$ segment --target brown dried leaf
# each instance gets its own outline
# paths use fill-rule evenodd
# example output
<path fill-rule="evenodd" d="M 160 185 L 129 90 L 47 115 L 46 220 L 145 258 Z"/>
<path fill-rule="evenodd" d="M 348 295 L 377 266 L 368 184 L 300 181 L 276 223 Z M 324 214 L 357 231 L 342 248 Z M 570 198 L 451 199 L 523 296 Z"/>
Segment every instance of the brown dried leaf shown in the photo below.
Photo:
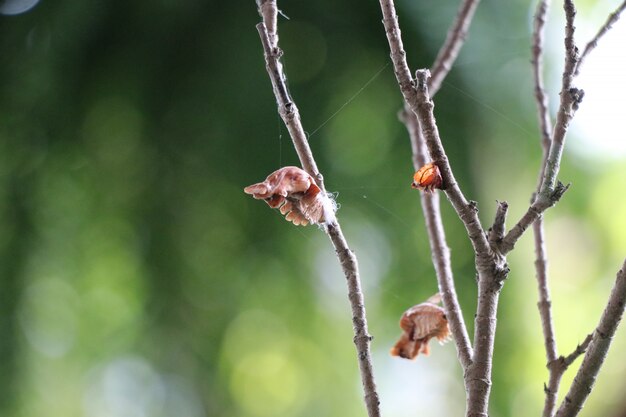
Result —
<path fill-rule="evenodd" d="M 402 316 L 400 322 L 400 327 L 403 331 L 403 333 L 398 341 L 391 350 L 391 355 L 409 359 L 415 359 L 420 352 L 427 356 L 429 353 L 428 341 L 432 338 L 437 338 L 440 343 L 446 342 L 450 336 L 450 331 L 447 319 L 443 308 L 431 302 L 427 302 L 416 305 L 407 310 Z M 436 300 L 435 295 L 428 300 Z"/>

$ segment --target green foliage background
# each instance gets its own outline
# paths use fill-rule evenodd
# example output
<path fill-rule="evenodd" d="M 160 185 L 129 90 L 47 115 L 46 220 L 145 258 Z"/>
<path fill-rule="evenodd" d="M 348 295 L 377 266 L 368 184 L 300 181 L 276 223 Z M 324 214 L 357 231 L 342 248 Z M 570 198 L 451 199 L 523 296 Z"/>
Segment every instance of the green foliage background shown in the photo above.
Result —
<path fill-rule="evenodd" d="M 50 416 L 221 416 L 364 416 L 344 280 L 327 237 L 314 227 L 296 228 L 241 190 L 282 166 L 298 164 L 290 139 L 278 117 L 255 26 L 258 21 L 254 2 L 49 0 L 20 15 L 0 18 L 0 416 Z M 383 412 L 387 417 L 462 415 L 465 394 L 453 344 L 433 347 L 431 356 L 411 362 L 389 357 L 388 350 L 399 335 L 397 321 L 404 310 L 438 291 L 417 193 L 409 188 L 412 170 L 408 137 L 396 114 L 402 103 L 389 60 L 378 2 L 281 2 L 280 34 L 290 86 L 327 185 L 341 205 L 338 215 L 360 262 Z M 467 45 L 435 101 L 439 126 L 452 166 L 467 196 L 479 203 L 484 224 L 490 223 L 497 199 L 510 201 L 510 223 L 523 214 L 535 184 L 541 154 L 530 77 L 530 22 L 534 3 L 485 1 L 480 7 Z M 567 153 L 560 178 L 574 183 L 564 200 L 546 216 L 556 324 L 561 353 L 567 354 L 594 328 L 626 249 L 626 204 L 623 159 L 605 161 Z M 547 376 L 536 300 L 531 237 L 526 236 L 510 259 L 512 270 L 501 297 L 493 381 L 492 415 L 496 417 L 539 415 Z M 402 1 L 398 4 L 407 54 L 413 68 L 428 66 L 435 57 L 458 3 Z M 442 206 L 459 296 L 470 332 L 476 296 L 472 255 L 465 231 L 443 198 Z M 582 415 L 610 415 L 623 407 L 625 330 L 620 329 L 596 389 Z M 557 75 L 561 57 L 549 54 L 547 64 Z M 558 79 L 548 76 L 552 101 L 557 101 Z M 549 25 L 563 26 L 558 6 Z M 581 4 L 581 15 L 593 6 Z"/>

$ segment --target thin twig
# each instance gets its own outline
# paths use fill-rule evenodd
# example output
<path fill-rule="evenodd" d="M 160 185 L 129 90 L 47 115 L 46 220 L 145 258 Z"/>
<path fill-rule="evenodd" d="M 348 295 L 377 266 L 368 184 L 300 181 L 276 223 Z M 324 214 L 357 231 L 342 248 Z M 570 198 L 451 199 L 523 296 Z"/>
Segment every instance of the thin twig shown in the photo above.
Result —
<path fill-rule="evenodd" d="M 562 373 L 552 365 L 557 359 L 558 352 L 552 315 L 550 293 L 548 282 L 547 250 L 545 245 L 544 236 L 543 220 L 540 216 L 533 224 L 533 228 L 535 252 L 535 266 L 539 300 L 537 304 L 541 320 L 547 361 L 549 373 L 549 381 L 544 390 L 546 395 L 544 404 L 543 417 L 552 417 L 555 409 Z M 535 14 L 533 31 L 532 62 L 535 96 L 541 133 L 542 161 L 538 176 L 537 193 L 539 192 L 543 178 L 551 141 L 551 120 L 548 109 L 548 100 L 543 83 L 543 51 L 545 24 L 549 7 L 549 0 L 539 0 Z M 536 199 L 534 194 L 531 203 Z"/>
<path fill-rule="evenodd" d="M 564 0 L 564 6 L 566 21 L 564 46 L 565 44 L 565 60 L 562 78 L 562 86 L 560 94 L 560 104 L 554 129 L 553 139 L 551 143 L 550 151 L 546 163 L 546 168 L 543 181 L 538 199 L 550 199 L 553 192 L 554 192 L 562 154 L 565 142 L 565 138 L 569 124 L 584 96 L 584 92 L 572 86 L 574 71 L 578 61 L 578 51 L 574 39 L 575 27 L 574 23 L 576 11 L 573 0 Z"/>
<path fill-rule="evenodd" d="M 448 31 L 446 39 L 437 56 L 431 68 L 431 78 L 428 86 L 431 96 L 434 96 L 441 86 L 443 81 L 451 69 L 467 37 L 469 28 L 473 19 L 473 17 L 480 0 L 463 0 L 460 6 L 456 17 L 452 25 Z"/>
<path fill-rule="evenodd" d="M 541 217 L 533 224 L 533 228 L 535 243 L 535 265 L 539 299 L 537 305 L 541 319 L 545 350 L 549 373 L 549 382 L 545 389 L 546 396 L 544 406 L 543 417 L 552 417 L 556 404 L 560 384 L 561 376 L 549 364 L 553 363 L 557 358 L 557 347 L 552 316 L 550 293 L 548 284 L 547 263 L 547 258 L 544 237 L 543 221 Z"/>
<path fill-rule="evenodd" d="M 370 352 L 370 345 L 372 337 L 368 332 L 365 304 L 360 282 L 357 259 L 354 253 L 348 246 L 338 221 L 335 221 L 327 226 L 327 232 L 333 244 L 347 281 L 349 293 L 348 295 L 352 311 L 352 319 L 355 336 L 354 337 L 364 393 L 365 402 L 369 417 L 380 417 L 379 398 L 376 387 Z"/>
<path fill-rule="evenodd" d="M 566 396 L 556 413 L 556 417 L 573 417 L 579 413 L 592 390 L 597 376 L 604 361 L 616 330 L 623 315 L 626 303 L 626 259 L 621 269 L 617 274 L 616 280 L 607 304 L 596 328 L 582 363 Z"/>
<path fill-rule="evenodd" d="M 443 189 L 459 217 L 464 224 L 476 254 L 477 269 L 479 273 L 489 271 L 492 267 L 492 258 L 490 247 L 479 219 L 477 206 L 475 202 L 467 200 L 460 189 L 453 174 L 441 141 L 434 114 L 434 104 L 430 97 L 427 86 L 427 81 L 429 77 L 429 70 L 417 70 L 416 75 L 415 86 L 412 90 L 415 94 L 408 103 L 412 111 L 416 114 L 432 160 L 440 169 L 443 180 Z"/>
<path fill-rule="evenodd" d="M 438 193 L 420 193 L 421 204 L 428 232 L 432 255 L 440 291 L 450 326 L 456 345 L 459 360 L 464 370 L 470 365 L 473 352 L 455 288 L 451 265 L 449 248 L 446 241 L 445 232 L 441 218 L 439 197 Z M 463 0 L 456 17 L 447 34 L 446 41 L 442 46 L 432 66 L 432 76 L 429 80 L 429 91 L 434 96 L 452 67 L 467 36 L 467 33 L 479 0 Z M 405 103 L 404 110 L 400 112 L 400 118 L 408 130 L 412 147 L 414 169 L 417 170 L 430 160 L 417 117 Z"/>
<path fill-rule="evenodd" d="M 599 30 L 592 40 L 588 42 L 584 49 L 576 66 L 575 70 L 574 75 L 578 75 L 581 67 L 584 61 L 590 52 L 597 47 L 598 42 L 612 27 L 619 19 L 622 13 L 626 8 L 626 1 L 624 1 L 614 12 L 610 14 L 607 20 L 603 26 Z"/>
<path fill-rule="evenodd" d="M 566 357 L 562 356 L 556 357 L 548 362 L 547 366 L 549 370 L 549 380 L 548 385 L 544 385 L 544 389 L 546 396 L 543 417 L 552 417 L 555 411 L 558 393 L 562 377 L 565 372 L 568 368 L 580 355 L 584 354 L 592 339 L 592 335 L 590 333 L 582 343 L 578 345 L 574 351 Z"/>
<path fill-rule="evenodd" d="M 488 235 L 489 241 L 492 246 L 497 246 L 504 236 L 505 230 L 505 226 L 506 218 L 508 210 L 508 203 L 505 201 L 501 202 L 497 202 L 498 204 L 493 224 L 489 230 Z"/>
<path fill-rule="evenodd" d="M 418 117 L 433 162 L 439 167 L 443 180 L 443 189 L 467 229 L 471 241 L 477 253 L 489 253 L 489 246 L 478 218 L 476 204 L 468 202 L 462 193 L 454 177 L 440 139 L 437 128 L 434 122 L 434 116 L 430 117 L 433 105 L 429 98 L 425 101 L 427 94 L 418 98 L 418 89 L 416 89 L 416 82 L 412 77 L 406 59 L 406 54 L 404 50 L 393 0 L 380 0 L 383 17 L 383 22 L 391 51 L 390 55 L 394 66 L 396 77 L 405 100 L 411 109 Z M 430 119 L 427 124 L 421 122 L 420 113 Z M 427 90 L 427 77 L 425 76 L 422 91 Z"/>
<path fill-rule="evenodd" d="M 432 258 L 445 311 L 456 346 L 458 358 L 464 370 L 468 368 L 471 363 L 472 349 L 461 309 L 456 292 L 450 260 L 450 250 L 447 244 L 440 211 L 439 193 L 427 193 L 421 192 L 420 197 L 430 243 Z M 408 129 L 413 152 L 413 161 L 414 169 L 417 170 L 428 162 L 427 151 L 416 116 L 411 110 L 405 107 L 400 113 L 400 118 Z"/>
<path fill-rule="evenodd" d="M 465 225 L 474 248 L 476 268 L 478 272 L 478 304 L 475 318 L 474 351 L 471 364 L 465 372 L 465 383 L 468 394 L 466 417 L 486 416 L 488 411 L 488 402 L 491 386 L 491 374 L 496 325 L 496 315 L 499 296 L 503 281 L 508 273 L 508 268 L 504 259 L 492 252 L 482 227 L 479 222 L 475 203 L 466 201 L 458 185 L 454 180 L 439 135 L 433 112 L 434 106 L 429 96 L 427 86 L 428 70 L 417 70 L 416 75 L 416 108 L 411 109 L 416 113 L 431 156 L 442 172 L 445 193 Z"/>
<path fill-rule="evenodd" d="M 551 302 L 547 276 L 547 261 L 545 244 L 542 223 L 540 218 L 534 225 L 535 245 L 535 254 L 536 258 L 535 262 L 537 277 L 539 300 L 537 303 L 541 318 L 545 344 L 546 352 L 546 358 L 548 363 L 556 359 L 558 350 L 555 335 L 551 311 Z"/>
<path fill-rule="evenodd" d="M 562 357 L 563 362 L 566 367 L 568 367 L 580 356 L 585 353 L 591 342 L 593 338 L 593 334 L 589 334 L 582 343 L 577 346 L 575 350 L 571 354 L 566 357 Z"/>
<path fill-rule="evenodd" d="M 545 161 L 550 146 L 552 126 L 548 108 L 548 98 L 544 89 L 543 78 L 543 50 L 545 26 L 550 0 L 539 0 L 535 14 L 533 29 L 532 61 L 535 97 L 538 109 L 539 121 L 542 138 L 542 146 L 544 150 L 544 161 L 541 167 L 545 166 Z M 540 173 L 540 180 L 543 176 L 543 167 Z"/>
<path fill-rule="evenodd" d="M 318 169 L 307 140 L 300 118 L 298 110 L 289 93 L 284 72 L 279 59 L 282 53 L 278 46 L 278 37 L 275 27 L 275 22 L 278 11 L 275 0 L 258 0 L 259 12 L 265 22 L 256 25 L 263 47 L 267 70 L 270 77 L 278 105 L 278 111 L 287 127 L 304 170 L 314 177 L 317 181 L 319 186 L 324 190 L 323 179 Z M 339 223 L 336 219 L 325 226 L 325 230 L 333 244 L 347 281 L 349 297 L 353 318 L 354 338 L 364 392 L 365 402 L 369 417 L 380 417 L 379 398 L 375 384 L 370 351 L 370 345 L 372 338 L 368 332 L 364 299 L 362 294 L 357 261 L 356 257 L 349 247 L 342 232 Z M 267 30 L 273 27 L 273 33 Z"/>
<path fill-rule="evenodd" d="M 406 60 L 394 5 L 392 0 L 380 0 L 384 26 L 390 47 L 392 60 L 400 89 L 407 104 L 417 116 L 433 162 L 440 168 L 444 184 L 442 188 L 466 228 L 475 252 L 475 260 L 479 278 L 479 292 L 477 313 L 475 320 L 474 351 L 472 363 L 465 372 L 465 383 L 468 394 L 466 416 L 471 417 L 486 416 L 488 411 L 488 402 L 491 385 L 491 375 L 493 347 L 496 323 L 496 314 L 500 288 L 508 270 L 502 258 L 493 256 L 484 231 L 478 219 L 476 202 L 467 202 L 455 180 L 440 139 L 433 112 L 433 104 L 428 93 L 429 70 L 417 71 L 417 80 L 412 79 Z"/>
<path fill-rule="evenodd" d="M 560 103 L 549 152 L 546 161 L 542 183 L 537 197 L 527 211 L 503 239 L 499 249 L 502 254 L 510 252 L 524 232 L 534 221 L 538 219 L 545 210 L 558 202 L 568 187 L 557 181 L 567 130 L 570 122 L 583 99 L 584 91 L 572 86 L 573 76 L 578 59 L 578 54 L 574 39 L 575 26 L 574 21 L 576 10 L 572 0 L 564 0 L 564 8 L 566 17 L 565 36 L 565 60 L 560 97 Z"/>
<path fill-rule="evenodd" d="M 276 46 L 272 46 L 270 35 L 264 22 L 260 23 L 256 26 L 259 33 L 264 50 L 267 70 L 272 82 L 273 89 L 277 100 L 279 113 L 285 124 L 288 129 L 291 138 L 304 170 L 314 177 L 319 186 L 324 189 L 323 180 L 311 151 L 305 132 L 302 125 L 298 109 L 292 99 L 288 89 L 280 58 L 283 52 Z M 276 2 L 269 0 L 262 3 L 265 5 Z"/>

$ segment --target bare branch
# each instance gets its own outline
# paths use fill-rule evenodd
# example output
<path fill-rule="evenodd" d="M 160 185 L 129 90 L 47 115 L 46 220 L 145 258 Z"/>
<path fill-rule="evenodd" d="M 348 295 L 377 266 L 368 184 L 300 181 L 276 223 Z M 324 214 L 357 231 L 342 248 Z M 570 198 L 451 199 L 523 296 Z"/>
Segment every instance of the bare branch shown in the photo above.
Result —
<path fill-rule="evenodd" d="M 318 169 L 310 148 L 305 132 L 302 125 L 298 109 L 292 99 L 288 89 L 280 58 L 283 52 L 277 46 L 272 46 L 269 34 L 265 23 L 260 23 L 256 26 L 259 33 L 264 50 L 267 70 L 270 77 L 278 105 L 278 110 L 289 132 L 302 165 L 303 169 L 315 178 L 320 187 L 325 190 L 322 177 Z M 276 8 L 274 1 L 265 1 L 265 5 L 273 3 Z"/>
<path fill-rule="evenodd" d="M 621 269 L 617 274 L 616 280 L 607 304 L 596 328 L 581 365 L 565 398 L 556 414 L 557 417 L 573 417 L 579 413 L 592 390 L 597 376 L 601 367 L 604 362 L 613 337 L 623 315 L 626 303 L 626 259 Z"/>
<path fill-rule="evenodd" d="M 443 180 L 443 189 L 466 228 L 476 254 L 484 260 L 482 268 L 489 268 L 490 248 L 477 215 L 477 206 L 475 202 L 468 202 L 459 187 L 455 179 L 440 139 L 433 112 L 434 105 L 430 98 L 427 85 L 429 76 L 429 70 L 421 70 L 417 72 L 418 80 L 413 80 L 406 59 L 394 4 L 392 0 L 380 0 L 383 17 L 383 22 L 390 47 L 392 60 L 397 80 L 406 103 L 417 116 L 432 160 L 439 167 Z"/>
<path fill-rule="evenodd" d="M 279 12 L 276 4 L 276 0 L 257 0 L 258 10 L 267 29 L 268 37 L 270 42 L 268 42 L 272 49 L 278 47 L 277 16 Z"/>
<path fill-rule="evenodd" d="M 469 28 L 473 19 L 473 17 L 480 0 L 463 0 L 460 6 L 456 17 L 452 25 L 448 31 L 446 39 L 437 56 L 431 70 L 431 78 L 428 86 L 431 96 L 434 96 L 440 88 L 443 81 L 451 69 L 466 39 Z"/>
<path fill-rule="evenodd" d="M 548 362 L 547 366 L 549 370 L 549 382 L 547 386 L 544 386 L 546 397 L 544 408 L 543 417 L 550 417 L 554 416 L 558 394 L 562 377 L 565 372 L 572 363 L 581 355 L 585 352 L 591 341 L 593 335 L 588 335 L 582 344 L 579 344 L 574 351 L 566 357 L 561 356 L 557 358 L 556 357 Z"/>
<path fill-rule="evenodd" d="M 621 17 L 621 13 L 626 9 L 626 1 L 624 1 L 614 12 L 610 14 L 607 20 L 603 26 L 599 30 L 592 40 L 588 42 L 584 49 L 576 66 L 574 75 L 578 75 L 581 67 L 585 59 L 589 54 L 592 50 L 596 48 L 599 40 L 606 34 L 619 19 Z"/>
<path fill-rule="evenodd" d="M 394 67 L 394 71 L 404 98 L 407 103 L 415 102 L 416 96 L 412 76 L 406 60 L 406 53 L 403 48 L 403 44 L 397 16 L 393 0 L 380 0 L 380 3 L 383 16 L 383 23 L 390 48 L 390 54 Z"/>
<path fill-rule="evenodd" d="M 315 178 L 319 186 L 324 190 L 323 178 L 318 169 L 307 140 L 301 121 L 298 110 L 289 93 L 284 72 L 280 60 L 282 53 L 278 46 L 278 36 L 276 30 L 276 15 L 278 11 L 275 0 L 258 0 L 259 12 L 263 18 L 264 22 L 257 25 L 263 47 L 267 70 L 270 77 L 278 105 L 278 111 L 287 127 L 301 162 L 303 169 Z M 370 350 L 371 337 L 368 331 L 363 295 L 361 289 L 357 260 L 347 243 L 336 219 L 325 224 L 324 228 L 334 246 L 348 284 L 349 299 L 352 311 L 354 332 L 354 338 L 364 392 L 365 402 L 369 417 L 380 417 L 379 400 L 374 379 Z M 267 30 L 273 27 L 273 33 Z"/>
<path fill-rule="evenodd" d="M 497 246 L 504 236 L 505 230 L 505 224 L 508 208 L 508 203 L 504 201 L 502 202 L 497 202 L 498 204 L 495 217 L 494 222 L 488 233 L 490 243 L 494 246 Z"/>
<path fill-rule="evenodd" d="M 440 139 L 433 112 L 433 104 L 429 96 L 427 86 L 429 75 L 428 70 L 417 71 L 417 81 L 412 79 L 405 57 L 393 0 L 380 0 L 384 24 L 391 51 L 391 55 L 400 89 L 409 107 L 417 116 L 433 162 L 439 167 L 443 178 L 443 189 L 466 228 L 474 249 L 476 266 L 479 276 L 479 293 L 477 313 L 475 319 L 474 352 L 471 364 L 465 372 L 465 383 L 468 394 L 466 415 L 470 417 L 487 415 L 491 381 L 492 356 L 496 323 L 497 305 L 502 282 L 508 272 L 504 259 L 494 257 L 492 253 L 484 231 L 478 219 L 476 202 L 467 202 L 453 175 Z"/>
<path fill-rule="evenodd" d="M 571 354 L 566 357 L 562 357 L 563 362 L 565 367 L 569 367 L 579 356 L 585 353 L 591 342 L 593 338 L 593 334 L 589 334 L 582 343 L 577 346 L 575 350 Z"/>
<path fill-rule="evenodd" d="M 541 319 L 547 363 L 553 363 L 557 358 L 558 353 L 551 310 L 551 305 L 550 292 L 548 284 L 547 259 L 544 238 L 543 222 L 540 217 L 533 225 L 535 250 L 535 262 L 536 276 L 538 288 L 539 300 L 537 304 Z M 548 386 L 546 389 L 546 397 L 544 408 L 543 417 L 552 417 L 556 403 L 561 378 L 556 373 L 549 365 L 548 367 L 550 373 Z"/>
<path fill-rule="evenodd" d="M 338 222 L 327 225 L 327 232 L 333 244 L 347 281 L 349 293 L 348 295 L 353 315 L 354 341 L 357 350 L 362 383 L 364 391 L 365 402 L 369 417 L 380 417 L 379 398 L 376 388 L 370 352 L 370 345 L 372 337 L 368 332 L 364 300 L 361 288 L 357 259 L 352 250 L 350 250 Z"/>
<path fill-rule="evenodd" d="M 450 251 L 446 241 L 444 229 L 440 213 L 439 195 L 437 192 L 429 193 L 421 192 L 420 196 L 422 208 L 424 215 L 430 243 L 432 257 L 436 272 L 439 287 L 439 291 L 442 296 L 445 311 L 456 346 L 458 358 L 464 370 L 471 364 L 472 350 L 466 326 L 456 292 L 450 260 Z M 418 121 L 414 113 L 406 107 L 399 115 L 409 131 L 413 152 L 413 162 L 415 171 L 427 163 L 427 152 Z"/>
<path fill-rule="evenodd" d="M 421 204 L 427 227 L 433 260 L 436 271 L 440 292 L 442 294 L 444 307 L 450 323 L 450 328 L 455 340 L 459 360 L 464 370 L 471 364 L 472 349 L 468 334 L 456 293 L 451 266 L 449 248 L 446 242 L 445 233 L 441 219 L 439 197 L 438 193 L 420 193 Z M 479 0 L 464 0 L 461 4 L 456 18 L 449 30 L 444 44 L 441 48 L 432 67 L 433 77 L 429 79 L 429 89 L 433 96 L 438 91 L 443 80 L 449 72 L 466 38 L 468 29 L 470 25 Z M 404 123 L 409 133 L 413 152 L 413 164 L 416 172 L 430 160 L 423 136 L 416 116 L 405 102 L 404 110 L 400 112 L 400 118 Z"/>
<path fill-rule="evenodd" d="M 549 365 L 556 361 L 558 353 L 551 308 L 550 292 L 548 283 L 547 254 L 544 238 L 543 218 L 539 217 L 533 224 L 533 228 L 535 252 L 535 266 L 539 300 L 537 304 L 541 320 L 547 361 L 549 372 L 549 381 L 544 390 L 546 395 L 544 404 L 543 417 L 552 417 L 555 410 L 562 374 Z M 543 156 L 538 178 L 537 192 L 539 192 L 543 178 L 551 141 L 551 120 L 548 109 L 548 98 L 543 87 L 543 55 L 544 33 L 547 14 L 549 6 L 549 0 L 539 0 L 535 14 L 533 29 L 532 61 L 535 96 L 541 133 L 542 154 Z M 531 200 L 531 205 L 535 198 L 535 194 Z"/>
<path fill-rule="evenodd" d="M 475 202 L 468 202 L 459 187 L 453 174 L 440 138 L 434 115 L 434 105 L 428 93 L 427 82 L 429 75 L 429 70 L 418 70 L 416 76 L 415 101 L 409 103 L 413 112 L 417 115 L 429 152 L 434 163 L 439 167 L 443 180 L 443 189 L 466 228 L 477 257 L 488 262 L 491 258 L 489 245 L 478 217 L 478 210 Z"/>
<path fill-rule="evenodd" d="M 540 217 L 544 210 L 552 206 L 560 199 L 569 186 L 565 186 L 556 179 L 559 171 L 567 130 L 570 122 L 583 99 L 584 91 L 572 86 L 573 76 L 578 59 L 578 53 L 574 41 L 574 34 L 575 30 L 574 21 L 576 10 L 572 0 L 564 0 L 564 8 L 566 17 L 565 36 L 565 60 L 560 97 L 560 104 L 549 152 L 546 160 L 541 187 L 536 198 L 527 211 L 511 230 L 505 236 L 499 248 L 501 253 L 505 254 L 511 251 L 517 241 L 531 224 Z"/>
<path fill-rule="evenodd" d="M 548 208 L 556 204 L 568 189 L 570 184 L 565 185 L 560 182 L 558 182 L 553 192 L 546 198 L 541 199 L 537 198 L 531 205 L 527 211 L 522 217 L 505 236 L 502 240 L 498 250 L 504 255 L 510 252 L 514 247 L 516 243 L 530 225 L 541 217 L 542 213 Z"/>
<path fill-rule="evenodd" d="M 575 29 L 574 22 L 576 11 L 573 0 L 564 0 L 564 8 L 566 17 L 565 36 L 565 61 L 562 79 L 562 86 L 560 94 L 560 103 L 550 149 L 546 163 L 546 167 L 542 184 L 538 199 L 551 200 L 556 186 L 556 178 L 558 174 L 566 135 L 569 124 L 584 96 L 584 92 L 572 86 L 574 71 L 578 61 L 578 51 L 574 41 L 574 37 Z"/>
<path fill-rule="evenodd" d="M 549 7 L 549 0 L 540 0 L 537 5 L 534 21 L 533 34 L 532 60 L 535 96 L 538 109 L 539 121 L 542 137 L 542 146 L 544 150 L 544 161 L 541 167 L 545 166 L 545 160 L 550 147 L 552 126 L 548 108 L 548 99 L 544 89 L 543 80 L 543 47 L 546 18 Z M 541 179 L 543 176 L 543 167 L 541 173 Z"/>

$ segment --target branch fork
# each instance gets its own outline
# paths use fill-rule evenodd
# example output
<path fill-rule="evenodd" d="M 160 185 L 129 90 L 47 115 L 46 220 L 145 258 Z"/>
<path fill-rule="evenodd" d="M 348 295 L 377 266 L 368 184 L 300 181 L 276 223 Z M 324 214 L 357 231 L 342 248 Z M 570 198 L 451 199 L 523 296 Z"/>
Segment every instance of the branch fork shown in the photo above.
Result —
<path fill-rule="evenodd" d="M 457 348 L 463 369 L 468 398 L 466 416 L 487 416 L 487 407 L 491 384 L 491 363 L 499 291 L 509 271 L 505 257 L 530 225 L 534 227 L 537 249 L 537 268 L 540 293 L 539 307 L 542 317 L 550 374 L 550 383 L 544 387 L 547 395 L 544 417 L 552 417 L 556 396 L 561 375 L 574 360 L 585 351 L 591 339 L 587 338 L 571 355 L 557 357 L 547 281 L 545 248 L 543 242 L 542 214 L 560 200 L 569 187 L 557 180 L 568 125 L 584 96 L 584 91 L 572 86 L 573 75 L 580 62 L 574 40 L 574 17 L 576 12 L 572 0 L 564 0 L 566 15 L 565 43 L 566 53 L 561 94 L 561 101 L 553 134 L 541 73 L 544 28 L 548 6 L 547 0 L 540 0 L 537 9 L 533 39 L 533 64 L 535 79 L 535 94 L 539 110 L 544 158 L 540 172 L 540 184 L 527 211 L 507 234 L 504 227 L 508 205 L 499 202 L 493 225 L 486 233 L 478 221 L 476 204 L 465 199 L 454 178 L 440 140 L 433 113 L 434 105 L 428 94 L 429 70 L 418 70 L 413 80 L 407 65 L 393 0 L 380 0 L 384 24 L 397 80 L 406 104 L 402 117 L 411 136 L 414 163 L 424 164 L 426 158 L 416 155 L 425 143 L 432 159 L 442 172 L 445 193 L 465 226 L 475 251 L 478 276 L 479 298 L 475 323 L 474 350 L 470 344 L 464 352 L 471 352 L 471 357 L 464 361 L 461 356 L 465 345 L 457 340 Z M 442 255 L 433 242 L 444 229 L 428 228 L 434 260 Z M 422 204 L 427 222 L 434 208 L 425 204 L 430 196 L 422 196 Z M 447 73 L 452 64 L 447 63 L 436 67 Z M 438 90 L 442 76 L 438 77 L 433 94 Z M 465 37 L 465 33 L 454 41 L 461 45 Z M 444 277 L 437 271 L 440 286 Z M 467 28 L 471 19 L 471 14 L 465 22 Z M 453 37 L 450 31 L 446 43 Z M 571 404 L 571 399 L 567 396 L 566 403 Z"/>

